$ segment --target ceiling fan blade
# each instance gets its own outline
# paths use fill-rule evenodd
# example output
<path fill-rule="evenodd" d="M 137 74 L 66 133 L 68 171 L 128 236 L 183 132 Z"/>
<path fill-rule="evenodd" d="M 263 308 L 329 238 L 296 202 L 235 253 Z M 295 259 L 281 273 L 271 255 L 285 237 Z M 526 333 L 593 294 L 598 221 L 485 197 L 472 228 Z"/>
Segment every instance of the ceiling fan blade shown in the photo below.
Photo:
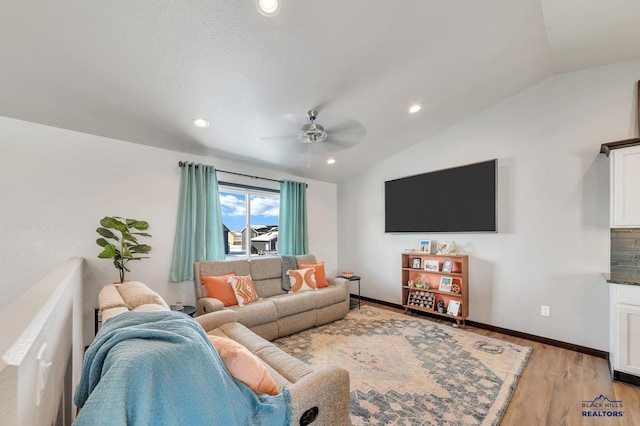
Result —
<path fill-rule="evenodd" d="M 327 128 L 327 132 L 335 133 L 344 132 L 364 132 L 364 127 L 359 122 L 354 120 L 349 120 L 351 121 L 346 121 L 341 123 L 332 125 Z"/>
<path fill-rule="evenodd" d="M 286 135 L 265 136 L 261 136 L 257 139 L 267 141 L 288 142 L 291 141 L 291 142 L 295 142 L 297 138 L 297 136 L 293 134 L 288 134 Z"/>
<path fill-rule="evenodd" d="M 324 142 L 326 143 L 343 149 L 347 149 L 353 147 L 357 145 L 359 141 L 357 140 L 350 140 L 352 141 L 330 137 Z"/>

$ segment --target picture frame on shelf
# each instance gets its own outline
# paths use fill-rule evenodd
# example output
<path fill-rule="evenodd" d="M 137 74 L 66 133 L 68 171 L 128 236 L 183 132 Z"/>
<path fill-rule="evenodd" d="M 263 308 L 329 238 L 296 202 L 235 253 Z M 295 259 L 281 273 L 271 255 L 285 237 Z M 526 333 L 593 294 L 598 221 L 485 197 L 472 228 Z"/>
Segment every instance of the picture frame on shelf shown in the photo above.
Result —
<path fill-rule="evenodd" d="M 453 268 L 453 260 L 449 259 L 445 259 L 443 263 L 442 272 L 449 273 L 451 273 Z"/>
<path fill-rule="evenodd" d="M 424 253 L 431 254 L 435 254 L 437 249 L 437 241 L 433 240 L 420 240 L 420 243 L 419 252 Z"/>
<path fill-rule="evenodd" d="M 447 254 L 447 244 L 442 242 L 438 242 L 437 245 L 436 254 L 443 255 Z"/>
<path fill-rule="evenodd" d="M 435 272 L 439 271 L 439 262 L 436 260 L 426 259 L 425 258 L 423 268 L 424 266 L 424 270 L 429 271 L 435 271 Z"/>
<path fill-rule="evenodd" d="M 440 279 L 439 287 L 439 291 L 446 292 L 451 292 L 451 287 L 453 282 L 453 278 L 451 277 L 442 276 Z"/>
<path fill-rule="evenodd" d="M 448 302 L 447 310 L 447 314 L 450 315 L 454 316 L 458 316 L 460 312 L 461 302 L 453 300 L 452 300 Z"/>
<path fill-rule="evenodd" d="M 421 258 L 417 258 L 417 257 L 412 259 L 412 269 L 421 269 Z"/>

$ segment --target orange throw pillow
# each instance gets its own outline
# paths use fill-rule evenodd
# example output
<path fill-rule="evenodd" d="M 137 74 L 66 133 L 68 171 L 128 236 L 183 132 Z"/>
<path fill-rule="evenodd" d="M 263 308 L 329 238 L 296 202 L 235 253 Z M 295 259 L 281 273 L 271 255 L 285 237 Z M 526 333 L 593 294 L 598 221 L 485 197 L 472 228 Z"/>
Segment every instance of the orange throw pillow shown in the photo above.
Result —
<path fill-rule="evenodd" d="M 316 264 L 298 264 L 298 268 L 314 268 L 317 288 L 329 287 L 329 283 L 326 277 L 325 270 L 325 265 L 324 261 Z"/>
<path fill-rule="evenodd" d="M 236 274 L 232 272 L 222 276 L 200 276 L 201 281 L 205 287 L 209 297 L 215 298 L 221 301 L 224 306 L 229 306 L 238 305 L 238 302 L 234 292 L 227 280 L 230 276 L 234 276 Z"/>
<path fill-rule="evenodd" d="M 212 335 L 208 335 L 209 339 L 232 376 L 246 385 L 253 390 L 271 395 L 277 395 L 279 392 L 273 379 L 266 368 L 258 358 L 245 347 L 231 339 Z"/>
<path fill-rule="evenodd" d="M 232 288 L 239 306 L 244 306 L 248 304 L 259 300 L 259 297 L 255 289 L 251 276 L 231 276 L 226 279 L 230 284 Z"/>
<path fill-rule="evenodd" d="M 290 293 L 293 293 L 305 291 L 313 291 L 317 290 L 314 268 L 307 268 L 303 269 L 293 270 L 288 270 L 286 274 L 290 276 L 291 289 Z"/>

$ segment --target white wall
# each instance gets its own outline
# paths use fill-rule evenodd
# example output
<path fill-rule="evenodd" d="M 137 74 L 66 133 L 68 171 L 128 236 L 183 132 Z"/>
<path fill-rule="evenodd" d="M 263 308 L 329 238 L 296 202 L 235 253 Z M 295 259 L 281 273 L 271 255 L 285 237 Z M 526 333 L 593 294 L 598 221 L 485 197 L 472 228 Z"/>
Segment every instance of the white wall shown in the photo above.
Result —
<path fill-rule="evenodd" d="M 462 252 L 470 255 L 470 320 L 608 351 L 608 287 L 601 274 L 609 269 L 608 188 L 608 159 L 598 152 L 602 143 L 636 136 L 635 86 L 640 74 L 640 62 L 636 61 L 553 77 L 462 122 L 392 157 L 350 180 L 340 183 L 338 189 L 339 270 L 350 269 L 363 276 L 362 291 L 364 296 L 401 305 L 400 255 L 404 248 L 416 248 L 420 239 L 430 238 L 447 242 L 455 241 Z M 486 160 L 498 157 L 499 233 L 484 234 L 384 234 L 384 180 Z M 539 316 L 542 304 L 551 306 L 551 317 Z M 419 119 L 429 120 L 429 105 L 425 106 Z M 431 188 L 418 196 L 428 196 L 429 190 L 446 190 L 442 188 Z M 406 205 L 410 209 L 413 201 L 407 198 Z"/>
<path fill-rule="evenodd" d="M 278 179 L 292 179 L 308 183 L 308 210 L 310 250 L 320 260 L 326 261 L 329 273 L 337 269 L 337 192 L 336 185 L 296 177 L 258 168 L 252 165 L 206 157 L 190 156 L 175 152 L 7 118 L 0 116 L 0 199 L 2 203 L 0 226 L 0 266 L 3 273 L 0 302 L 0 310 L 70 256 L 86 257 L 85 324 L 93 323 L 93 307 L 97 305 L 97 293 L 104 284 L 118 280 L 118 274 L 109 260 L 98 259 L 99 248 L 95 242 L 98 235 L 95 231 L 102 217 L 115 215 L 149 221 L 152 237 L 147 241 L 152 247 L 151 258 L 132 264 L 126 279 L 144 281 L 169 302 L 180 301 L 193 305 L 195 296 L 192 282 L 172 283 L 168 281 L 175 229 L 180 178 L 179 160 L 194 161 L 213 165 L 220 169 Z M 92 327 L 86 327 L 85 335 L 88 340 L 92 337 Z M 239 181 L 231 175 L 226 175 L 220 180 Z"/>

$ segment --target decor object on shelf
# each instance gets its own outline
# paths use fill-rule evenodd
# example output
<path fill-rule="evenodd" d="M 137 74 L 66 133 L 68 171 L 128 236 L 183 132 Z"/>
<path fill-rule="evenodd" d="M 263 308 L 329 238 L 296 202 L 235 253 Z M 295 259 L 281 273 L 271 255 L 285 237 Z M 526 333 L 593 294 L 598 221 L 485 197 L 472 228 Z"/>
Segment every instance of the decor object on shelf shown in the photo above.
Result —
<path fill-rule="evenodd" d="M 447 254 L 447 245 L 446 243 L 438 242 L 437 247 L 436 254 L 441 254 L 439 255 Z"/>
<path fill-rule="evenodd" d="M 411 291 L 408 297 L 407 304 L 411 305 L 418 306 L 429 309 L 433 309 L 435 300 L 435 294 L 431 292 L 427 291 Z"/>
<path fill-rule="evenodd" d="M 145 221 L 131 219 L 127 219 L 117 216 L 105 217 L 99 221 L 101 226 L 95 230 L 101 237 L 95 241 L 103 250 L 97 258 L 112 259 L 115 267 L 119 272 L 120 282 L 125 282 L 125 271 L 130 272 L 127 267 L 127 263 L 132 260 L 140 260 L 149 256 L 138 256 L 144 254 L 148 254 L 151 250 L 151 246 L 144 244 L 138 243 L 138 237 L 151 237 L 151 235 L 145 232 L 134 232 L 137 231 L 146 231 L 150 225 Z M 116 235 L 112 230 L 116 231 L 120 236 Z M 116 240 L 113 242 L 108 240 Z"/>
<path fill-rule="evenodd" d="M 438 271 L 439 269 L 439 264 L 438 260 L 433 260 L 425 259 L 424 262 L 424 270 L 433 271 Z"/>
<path fill-rule="evenodd" d="M 414 258 L 412 261 L 412 268 L 415 269 L 421 269 L 421 258 Z"/>
<path fill-rule="evenodd" d="M 458 316 L 460 309 L 460 303 L 461 302 L 453 300 L 449 302 L 447 309 L 447 314 L 454 316 Z"/>
<path fill-rule="evenodd" d="M 448 251 L 447 249 L 447 254 L 452 255 L 457 255 L 458 253 L 458 249 L 456 244 L 455 241 L 452 241 L 449 246 Z"/>
<path fill-rule="evenodd" d="M 453 272 L 452 271 L 453 265 L 453 261 L 449 259 L 448 259 L 443 262 L 442 272 L 449 273 Z"/>
<path fill-rule="evenodd" d="M 440 291 L 447 292 L 451 292 L 452 282 L 453 284 L 453 278 L 451 277 L 443 276 L 440 278 L 439 289 Z"/>
<path fill-rule="evenodd" d="M 460 286 L 458 284 L 454 283 L 451 286 L 451 293 L 458 294 L 460 293 Z"/>
<path fill-rule="evenodd" d="M 443 314 L 446 312 L 446 308 L 444 303 L 441 299 L 437 304 L 437 310 L 438 312 Z"/>
<path fill-rule="evenodd" d="M 413 280 L 409 280 L 408 279 L 407 284 L 409 287 L 414 287 L 415 284 Z"/>
<path fill-rule="evenodd" d="M 434 240 L 421 240 L 420 242 L 420 246 L 419 250 L 421 253 L 425 253 L 429 254 L 436 253 L 438 242 Z"/>
<path fill-rule="evenodd" d="M 420 278 L 418 278 L 415 283 L 415 286 L 418 288 L 424 288 L 425 286 L 425 285 L 424 281 Z"/>

